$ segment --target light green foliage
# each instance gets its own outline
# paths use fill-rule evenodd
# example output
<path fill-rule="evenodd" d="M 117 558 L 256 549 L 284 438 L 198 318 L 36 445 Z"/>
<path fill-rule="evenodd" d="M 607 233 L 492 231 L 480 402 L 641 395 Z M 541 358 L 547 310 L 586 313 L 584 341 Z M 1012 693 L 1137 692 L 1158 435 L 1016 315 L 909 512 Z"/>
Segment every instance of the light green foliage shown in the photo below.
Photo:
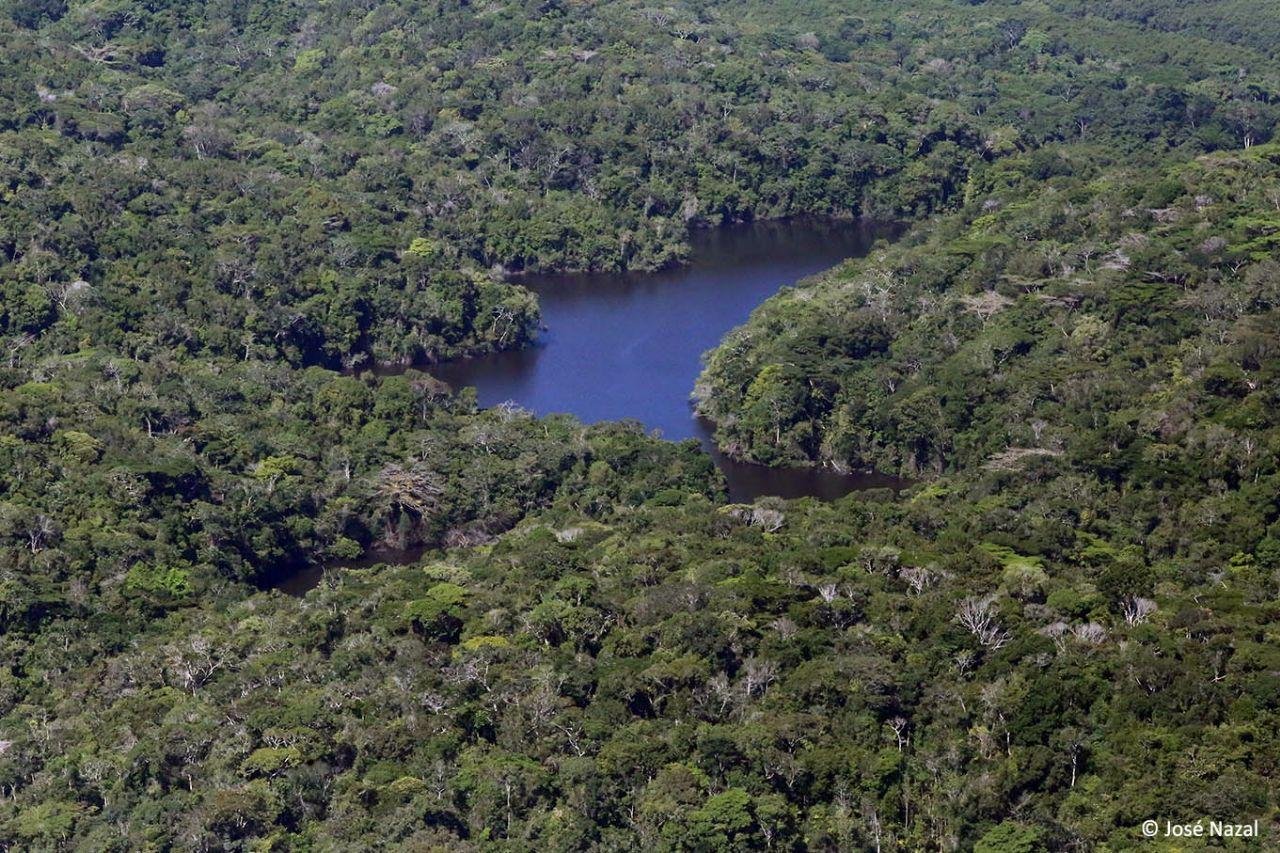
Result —
<path fill-rule="evenodd" d="M 299 51 L 296 57 L 294 65 L 295 72 L 305 73 L 315 71 L 319 69 L 325 57 L 325 51 L 321 48 L 313 48 L 305 50 Z"/>
<path fill-rule="evenodd" d="M 1039 853 L 1046 849 L 1041 842 L 1043 832 L 1037 827 L 1022 825 L 1010 821 L 999 824 L 979 839 L 974 848 L 975 853 Z"/>
<path fill-rule="evenodd" d="M 38 804 L 26 811 L 14 821 L 14 828 L 18 836 L 29 842 L 37 842 L 45 844 L 55 844 L 64 842 L 71 836 L 77 816 L 83 811 L 83 807 L 76 803 L 70 802 L 49 801 Z"/>
<path fill-rule="evenodd" d="M 178 598 L 187 595 L 191 590 L 191 575 L 189 569 L 176 566 L 155 565 L 143 563 L 138 563 L 130 568 L 125 581 L 126 588 L 134 591 Z"/>
<path fill-rule="evenodd" d="M 629 1 L 570 6 L 504 2 L 480 12 L 468 5 L 423 7 L 399 0 L 371 10 L 343 1 L 300 7 L 256 2 L 231 15 L 206 3 L 172 0 L 125 12 L 44 0 L 20 0 L 1 17 L 4 122 L 0 122 L 0 258 L 0 336 L 37 335 L 41 352 L 73 351 L 83 339 L 119 350 L 283 359 L 295 365 L 422 361 L 527 345 L 537 330 L 537 304 L 514 285 L 489 283 L 490 294 L 458 293 L 457 273 L 491 270 L 658 268 L 684 259 L 688 226 L 801 214 L 921 216 L 973 193 L 973 170 L 1043 145 L 1083 136 L 1125 156 L 1166 147 L 1182 153 L 1254 145 L 1269 137 L 1277 112 L 1269 40 L 1253 35 L 1266 16 L 1223 7 L 1202 18 L 1161 0 L 1135 25 L 1119 3 L 1070 2 L 1034 7 L 1003 0 L 972 7 L 928 0 L 917 9 L 877 0 L 853 10 L 834 2 L 702 6 L 681 1 L 659 12 Z M 1275 230 L 1242 221 L 1232 239 L 1265 253 Z M 518 309 L 506 333 L 491 322 L 497 305 Z M 20 236 L 44 229 L 49 238 L 19 253 Z"/>
<path fill-rule="evenodd" d="M 415 237 L 405 252 L 406 254 L 429 261 L 436 259 L 442 254 L 442 246 L 438 241 L 425 237 Z"/>
<path fill-rule="evenodd" d="M 61 447 L 67 455 L 82 463 L 91 463 L 97 460 L 103 449 L 103 443 L 87 433 L 76 430 L 66 430 L 55 433 L 53 438 L 54 444 Z"/>
<path fill-rule="evenodd" d="M 73 755 L 92 792 L 106 785 L 112 810 L 139 815 L 157 805 L 189 815 L 209 838 L 266 833 L 275 820 L 299 820 L 322 837 L 407 843 L 422 824 L 387 819 L 403 807 L 500 842 L 571 809 L 576 797 L 590 789 L 597 818 L 555 825 L 577 847 L 614 835 L 642 848 L 758 849 L 766 838 L 790 850 L 816 843 L 854 848 L 937 836 L 930 810 L 944 810 L 957 845 L 992 850 L 1054 850 L 1068 841 L 1124 847 L 1137 808 L 1193 814 L 1213 804 L 1247 815 L 1266 806 L 1270 789 L 1257 765 L 1275 753 L 1276 656 L 1259 640 L 1274 616 L 1268 577 L 1241 571 L 1162 587 L 1157 620 L 1133 626 L 1089 587 L 1090 569 L 1068 548 L 1029 558 L 1018 547 L 979 547 L 962 536 L 930 533 L 938 512 L 932 504 L 867 495 L 829 504 L 789 503 L 787 526 L 765 540 L 749 520 L 720 513 L 715 505 L 641 506 L 585 518 L 570 496 L 488 545 L 456 550 L 428 573 L 468 579 L 426 583 L 420 565 L 345 572 L 301 601 L 272 593 L 185 613 L 181 633 L 154 629 L 105 658 L 109 670 L 141 671 L 146 661 L 168 660 L 134 693 L 89 678 L 85 707 L 59 711 L 71 725 L 44 742 L 5 721 L 14 756 L 46 764 Z M 195 758 L 154 771 L 171 793 L 156 794 L 141 780 L 115 780 L 89 752 L 127 719 L 142 743 L 192 751 Z M 1003 596 L 993 614 L 1012 639 L 1000 650 L 987 649 L 954 619 L 962 601 L 1004 583 L 1009 569 L 1044 566 L 1046 596 Z M 992 537 L 1005 516 L 972 499 L 973 480 L 953 476 L 949 524 Z M 983 809 L 953 799 L 956 779 L 987 803 L 1027 797 L 1054 820 L 1020 816 L 995 825 Z M 52 777 L 20 793 L 20 802 L 83 802 Z M 1190 753 L 1231 785 L 1178 773 Z M 187 776 L 225 780 L 192 796 L 180 782 Z M 57 683 L 79 683 L 96 665 L 78 664 Z M 1208 695 L 1199 690 L 1215 664 L 1223 676 Z M 328 804 L 327 814 L 308 816 L 300 799 Z M 86 799 L 76 827 L 99 825 Z M 320 796 L 307 781 L 318 773 L 332 782 Z M 910 572 L 926 565 L 933 579 L 917 586 Z M 900 818 L 906 800 L 922 808 L 908 823 Z M 839 804 L 856 790 L 859 818 Z M 550 533 L 582 525 L 577 539 Z M 1097 625 L 1078 637 L 1062 626 Z M 214 710 L 235 708 L 230 724 Z M 432 838 L 457 844 L 453 831 Z M 254 688 L 267 677 L 278 690 Z"/>
<path fill-rule="evenodd" d="M 1267 206 L 1280 172 L 1276 145 L 1261 145 L 1244 152 L 1207 155 L 1177 167 L 1110 166 L 1097 149 L 1083 148 L 1067 159 L 1073 174 L 1055 178 L 1053 188 L 1030 203 L 1024 198 L 1039 182 L 1041 155 L 1015 156 L 975 174 L 989 188 L 956 215 L 940 219 L 914 236 L 767 301 L 709 357 L 699 385 L 699 410 L 720 424 L 719 442 L 750 460 L 831 462 L 918 475 L 977 465 L 1010 472 L 1108 459 L 1115 469 L 1162 466 L 1188 473 L 1203 455 L 1201 435 L 1189 425 L 1158 427 L 1161 416 L 1189 395 L 1197 413 L 1209 413 L 1238 439 L 1257 446 L 1270 423 L 1257 418 L 1271 373 L 1279 292 L 1278 254 L 1209 239 L 1219 224 Z M 866 322 L 881 323 L 883 343 L 850 359 L 843 341 L 866 338 Z M 1169 370 L 1198 346 L 1194 378 Z"/>
<path fill-rule="evenodd" d="M 260 481 L 266 481 L 273 484 L 283 477 L 296 472 L 299 466 L 298 460 L 292 456 L 284 455 L 273 455 L 264 459 L 254 468 L 253 476 Z"/>
<path fill-rule="evenodd" d="M 245 759 L 242 765 L 242 772 L 247 776 L 270 776 L 281 772 L 301 762 L 301 753 L 296 747 L 264 747 L 255 750 Z"/>
<path fill-rule="evenodd" d="M 0 844 L 14 850 L 1129 850 L 1142 819 L 1274 816 L 1280 743 L 1276 573 L 1280 566 L 1280 146 L 1280 10 L 1274 0 L 729 2 L 201 3 L 12 1 L 0 6 Z M 708 357 L 699 404 L 732 452 L 753 460 L 875 467 L 919 480 L 904 492 L 730 506 L 706 453 L 647 437 L 640 426 L 483 410 L 424 371 L 365 371 L 529 346 L 540 326 L 537 298 L 503 271 L 653 269 L 685 260 L 689 228 L 802 214 L 909 219 L 899 240 L 777 295 Z M 320 585 L 299 599 L 266 588 L 293 571 L 337 558 Z"/>
<path fill-rule="evenodd" d="M 460 613 L 468 594 L 464 588 L 452 583 L 439 583 L 428 589 L 425 597 L 408 603 L 405 608 L 406 617 L 418 623 L 429 624 L 441 619 L 455 617 Z"/>

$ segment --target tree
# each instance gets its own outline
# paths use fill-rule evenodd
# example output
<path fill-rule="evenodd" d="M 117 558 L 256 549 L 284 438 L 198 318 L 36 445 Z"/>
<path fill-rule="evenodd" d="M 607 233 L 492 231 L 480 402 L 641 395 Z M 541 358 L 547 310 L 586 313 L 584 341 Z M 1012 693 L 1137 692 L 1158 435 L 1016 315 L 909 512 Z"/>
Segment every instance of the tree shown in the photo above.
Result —
<path fill-rule="evenodd" d="M 444 491 L 438 474 L 424 463 L 416 463 L 406 467 L 392 462 L 377 473 L 372 483 L 373 498 L 382 522 L 384 540 L 402 548 L 406 546 L 423 523 L 427 522 L 440 507 L 440 498 Z"/>
<path fill-rule="evenodd" d="M 1001 628 L 996 620 L 995 595 L 983 597 L 970 597 L 961 601 L 956 613 L 956 620 L 972 634 L 982 646 L 994 650 L 1002 648 L 1010 639 L 1009 634 Z"/>
<path fill-rule="evenodd" d="M 1010 821 L 1006 821 L 989 830 L 974 846 L 975 853 L 1036 853 L 1047 849 L 1042 840 L 1045 833 L 1040 828 Z"/>

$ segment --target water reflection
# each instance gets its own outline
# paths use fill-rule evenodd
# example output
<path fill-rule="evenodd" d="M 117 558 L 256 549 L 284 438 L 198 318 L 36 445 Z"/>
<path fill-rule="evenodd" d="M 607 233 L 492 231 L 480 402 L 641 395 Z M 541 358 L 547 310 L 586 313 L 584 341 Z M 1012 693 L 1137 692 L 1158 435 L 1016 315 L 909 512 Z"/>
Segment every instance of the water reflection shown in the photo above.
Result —
<path fill-rule="evenodd" d="M 774 496 L 786 499 L 810 497 L 825 501 L 833 501 L 856 491 L 884 488 L 896 491 L 906 487 L 908 482 L 893 476 L 873 471 L 842 473 L 827 468 L 809 467 L 771 467 L 734 460 L 719 451 L 712 440 L 713 423 L 699 418 L 696 423 L 697 438 L 726 478 L 730 502 L 747 503 L 763 496 Z"/>
<path fill-rule="evenodd" d="M 714 449 L 710 425 L 695 418 L 689 396 L 701 367 L 702 354 L 717 345 L 727 331 L 745 321 L 753 309 L 783 287 L 867 252 L 879 237 L 892 237 L 901 229 L 886 223 L 794 220 L 740 225 L 694 233 L 691 265 L 657 273 L 600 273 L 533 276 L 522 281 L 539 295 L 546 331 L 537 347 L 432 366 L 431 373 L 456 388 L 475 387 L 482 407 L 511 401 L 540 414 L 567 412 L 588 423 L 633 418 L 673 439 L 698 438 L 727 477 L 732 501 L 748 501 L 764 495 L 834 499 L 859 489 L 902 486 L 898 479 L 874 473 L 846 474 L 811 467 L 771 468 L 732 461 Z"/>
<path fill-rule="evenodd" d="M 327 573 L 351 569 L 369 568 L 378 564 L 407 565 L 418 562 L 429 549 L 426 545 L 406 548 L 373 547 L 359 558 L 347 560 L 336 560 L 326 564 L 316 563 L 287 572 L 266 585 L 292 596 L 301 596 L 320 585 Z"/>

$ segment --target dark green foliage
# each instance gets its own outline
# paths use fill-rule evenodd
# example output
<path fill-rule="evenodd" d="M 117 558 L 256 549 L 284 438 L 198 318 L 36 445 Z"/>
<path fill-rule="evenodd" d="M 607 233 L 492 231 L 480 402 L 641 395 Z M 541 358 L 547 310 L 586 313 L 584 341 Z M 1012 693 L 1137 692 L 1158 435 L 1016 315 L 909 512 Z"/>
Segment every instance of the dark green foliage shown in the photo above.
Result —
<path fill-rule="evenodd" d="M 1275 383 L 1276 312 L 1280 307 L 1276 252 L 1253 252 L 1246 212 L 1272 205 L 1280 155 L 1276 146 L 1256 146 L 1247 152 L 1204 156 L 1164 177 L 1150 169 L 1090 171 L 1056 185 L 1037 204 L 1022 200 L 1035 182 L 1024 158 L 1012 158 L 993 168 L 1007 189 L 975 195 L 967 208 L 876 254 L 773 298 L 711 355 L 700 385 L 701 411 L 719 423 L 721 444 L 738 455 L 765 462 L 815 460 L 920 474 L 961 467 L 1024 468 L 1033 461 L 1101 470 L 1114 481 L 1135 476 L 1148 482 L 1223 480 L 1231 484 L 1270 473 L 1270 461 L 1262 456 L 1234 457 L 1224 447 L 1205 460 L 1203 442 L 1268 446 L 1275 419 L 1255 416 Z M 1136 192 L 1149 204 L 1156 186 L 1159 208 L 1129 207 Z M 1214 423 L 1211 437 L 1194 426 L 1203 420 Z M 981 171 L 974 182 L 993 182 Z"/>
<path fill-rule="evenodd" d="M 648 505 L 602 519 L 587 516 L 563 490 L 550 508 L 489 545 L 436 553 L 411 566 L 350 569 L 301 600 L 274 593 L 163 618 L 128 647 L 84 664 L 60 648 L 75 621 L 62 621 L 30 645 L 23 670 L 44 673 L 33 702 L 61 723 L 53 730 L 14 726 L 3 772 L 22 790 L 7 830 L 15 839 L 61 830 L 86 839 L 106 818 L 127 819 L 118 846 L 137 846 L 156 809 L 175 818 L 156 830 L 172 844 L 220 846 L 244 837 L 460 845 L 555 843 L 677 849 L 805 849 L 816 836 L 842 847 L 960 845 L 989 850 L 1055 850 L 1069 843 L 1126 845 L 1149 813 L 1193 820 L 1206 810 L 1250 816 L 1268 807 L 1267 769 L 1275 755 L 1276 659 L 1256 638 L 1276 616 L 1269 578 L 1236 575 L 1225 594 L 1218 579 L 1162 585 L 1153 611 L 1134 623 L 1103 606 L 1081 615 L 1082 577 L 1068 549 L 1045 555 L 1047 606 L 1031 601 L 999 562 L 983 561 L 965 542 L 919 533 L 934 498 L 922 489 L 895 505 L 851 497 L 838 504 L 790 503 L 776 532 L 764 534 L 750 507 L 718 507 L 702 498 L 677 508 Z M 992 613 L 1015 641 L 994 649 L 966 630 L 958 615 L 973 590 L 995 590 Z M 981 538 L 996 535 L 991 509 L 972 492 L 953 502 L 951 524 Z M 136 740 L 116 748 L 111 733 L 127 723 Z M 1010 819 L 1002 804 L 1026 797 L 1032 805 Z M 26 703 L 6 723 L 34 713 Z"/>
<path fill-rule="evenodd" d="M 37 336 L 34 351 L 72 351 L 86 339 L 133 356 L 212 354 L 334 366 L 431 360 L 528 344 L 537 326 L 537 305 L 520 287 L 490 278 L 487 270 L 653 268 L 680 261 L 688 226 L 798 214 L 919 216 L 946 206 L 963 191 L 976 165 L 1081 135 L 1104 142 L 1113 154 L 1171 147 L 1191 151 L 1254 144 L 1269 139 L 1280 109 L 1266 51 L 1230 28 L 1206 41 L 1201 20 L 1182 22 L 1169 10 L 1142 20 L 1167 30 L 1155 45 L 1123 16 L 1068 2 L 1067 15 L 990 3 L 976 13 L 929 1 L 913 11 L 874 1 L 852 17 L 841 4 L 683 3 L 661 11 L 624 1 L 568 8 L 514 2 L 483 12 L 469 4 L 419 3 L 224 6 L 178 0 L 130 8 L 13 0 L 0 30 L 0 337 Z M 1068 168 L 1061 159 L 1038 150 L 1034 172 L 1043 180 Z"/>
<path fill-rule="evenodd" d="M 25 850 L 1130 850 L 1143 819 L 1275 821 L 1280 721 L 1277 582 L 1280 560 L 1280 98 L 1275 0 L 726 2 L 256 2 L 0 0 L 0 847 Z M 689 228 L 797 214 L 912 219 L 900 241 L 779 294 L 711 354 L 697 393 L 730 454 L 763 462 L 872 466 L 918 479 L 906 493 L 870 492 L 840 500 L 725 504 L 720 476 L 694 443 L 664 444 L 633 423 L 591 425 L 476 403 L 423 372 L 363 371 L 530 345 L 539 325 L 537 300 L 505 274 L 522 270 L 650 269 L 684 261 Z M 322 583 L 299 599 L 269 588 L 324 564 Z"/>

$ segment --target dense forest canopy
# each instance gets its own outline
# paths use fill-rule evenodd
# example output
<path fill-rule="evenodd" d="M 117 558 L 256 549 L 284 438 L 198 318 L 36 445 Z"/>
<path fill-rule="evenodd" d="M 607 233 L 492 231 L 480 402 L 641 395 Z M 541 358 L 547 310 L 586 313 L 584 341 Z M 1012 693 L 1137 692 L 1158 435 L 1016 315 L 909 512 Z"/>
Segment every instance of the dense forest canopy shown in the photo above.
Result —
<path fill-rule="evenodd" d="M 668 2 L 246 2 L 0 0 L 0 844 L 15 849 L 983 850 L 1131 849 L 1144 819 L 1259 821 L 1276 833 L 1280 704 L 1280 172 L 1280 5 L 1273 0 Z M 730 505 L 721 476 L 695 443 L 662 443 L 635 423 L 593 425 L 477 403 L 431 376 L 434 361 L 531 345 L 539 329 L 538 301 L 510 272 L 651 269 L 686 261 L 689 229 L 798 214 L 903 220 L 903 238 L 777 295 L 708 355 L 696 395 L 727 453 L 761 463 L 872 467 L 913 479 L 906 492 Z M 298 567 L 364 559 L 298 599 L 269 588 Z M 426 546 L 409 566 L 377 565 L 380 552 Z M 399 376 L 361 370 L 373 364 L 417 365 Z"/>
<path fill-rule="evenodd" d="M 0 182 L 6 201 L 0 220 L 4 287 L 0 331 L 14 348 L 73 351 L 83 340 L 143 359 L 159 351 L 332 366 L 422 360 L 527 344 L 537 325 L 536 305 L 520 288 L 492 280 L 491 269 L 655 267 L 679 261 L 689 225 L 803 213 L 891 217 L 925 215 L 957 196 L 972 168 L 1025 149 L 1086 137 L 1130 157 L 1233 148 L 1268 139 L 1277 118 L 1280 80 L 1264 49 L 1198 25 L 1154 39 L 1125 15 L 1093 17 L 1084 3 L 1063 13 L 1021 4 L 892 3 L 838 4 L 691 3 L 658 9 L 637 3 L 11 3 L 0 23 Z"/>

